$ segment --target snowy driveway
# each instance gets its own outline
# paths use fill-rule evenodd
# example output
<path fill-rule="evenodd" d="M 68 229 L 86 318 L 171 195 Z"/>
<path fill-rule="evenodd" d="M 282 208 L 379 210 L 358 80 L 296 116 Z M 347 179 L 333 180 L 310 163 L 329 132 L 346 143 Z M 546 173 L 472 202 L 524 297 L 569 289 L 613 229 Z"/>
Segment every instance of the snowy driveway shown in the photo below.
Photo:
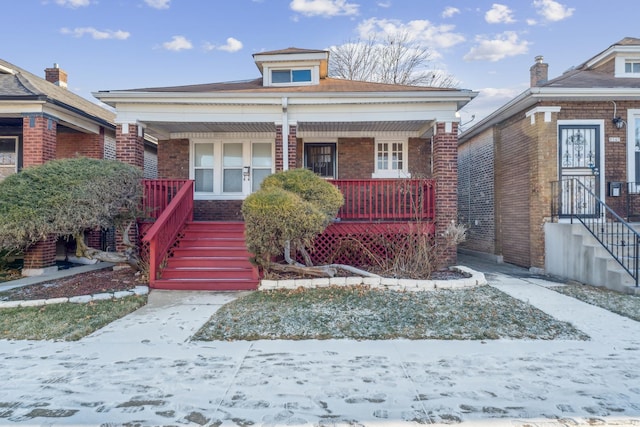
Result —
<path fill-rule="evenodd" d="M 230 293 L 152 292 L 149 305 L 78 342 L 0 341 L 0 425 L 201 425 L 386 426 L 432 424 L 557 426 L 561 425 L 640 425 L 640 324 L 546 289 L 545 280 L 496 274 L 487 275 L 491 285 L 532 304 L 559 319 L 568 321 L 592 337 L 591 341 L 524 341 L 520 340 L 476 341 L 309 341 L 189 342 L 187 338 L 208 319 L 215 309 L 234 297 Z"/>

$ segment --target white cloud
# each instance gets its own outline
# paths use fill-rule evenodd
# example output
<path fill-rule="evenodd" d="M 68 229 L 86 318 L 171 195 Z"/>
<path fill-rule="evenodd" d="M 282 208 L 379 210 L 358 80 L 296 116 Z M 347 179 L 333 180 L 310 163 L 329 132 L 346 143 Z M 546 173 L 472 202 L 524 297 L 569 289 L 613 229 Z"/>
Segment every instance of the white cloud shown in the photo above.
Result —
<path fill-rule="evenodd" d="M 536 8 L 536 12 L 543 17 L 548 21 L 554 22 L 563 20 L 568 18 L 572 15 L 576 8 L 569 8 L 565 5 L 553 0 L 534 0 L 532 4 Z"/>
<path fill-rule="evenodd" d="M 193 48 L 192 44 L 186 37 L 179 35 L 177 36 L 173 36 L 171 41 L 163 43 L 162 46 L 164 49 L 174 51 L 188 50 Z"/>
<path fill-rule="evenodd" d="M 219 50 L 230 52 L 232 53 L 241 50 L 243 47 L 243 43 L 240 41 L 232 37 L 228 37 L 226 41 L 226 44 L 218 47 Z"/>
<path fill-rule="evenodd" d="M 391 7 L 391 1 L 382 2 L 384 1 L 379 1 L 377 4 L 378 6 L 383 8 L 387 8 Z"/>
<path fill-rule="evenodd" d="M 527 25 L 532 26 L 533 26 L 537 25 L 537 21 L 534 19 L 533 19 L 530 18 L 526 20 Z"/>
<path fill-rule="evenodd" d="M 72 8 L 84 7 L 90 5 L 90 0 L 55 0 L 55 3 L 61 6 Z"/>
<path fill-rule="evenodd" d="M 407 34 L 409 41 L 428 44 L 431 49 L 443 48 L 447 48 L 463 42 L 465 39 L 463 35 L 453 32 L 456 26 L 450 25 L 442 25 L 438 26 L 433 24 L 427 20 L 416 20 L 403 23 L 400 21 L 383 19 L 371 18 L 360 23 L 357 28 L 360 38 L 365 39 L 372 37 L 380 39 L 400 34 Z"/>
<path fill-rule="evenodd" d="M 330 17 L 342 15 L 357 15 L 359 10 L 359 5 L 355 3 L 347 3 L 347 0 L 292 0 L 289 7 L 294 11 L 302 14 L 306 16 L 317 16 Z"/>
<path fill-rule="evenodd" d="M 464 107 L 460 112 L 463 117 L 464 130 L 468 129 L 489 115 L 524 91 L 528 86 L 528 80 L 527 84 L 508 88 L 487 88 L 473 89 L 478 91 L 479 95 L 469 104 Z M 470 118 L 475 115 L 475 118 Z"/>
<path fill-rule="evenodd" d="M 500 4 L 494 3 L 491 9 L 485 13 L 485 19 L 487 23 L 491 24 L 508 23 L 512 23 L 516 21 L 513 18 L 513 12 L 508 6 Z"/>
<path fill-rule="evenodd" d="M 208 52 L 210 51 L 217 50 L 224 51 L 232 53 L 240 50 L 244 47 L 242 42 L 232 37 L 226 39 L 226 44 L 222 45 L 216 45 L 207 41 L 203 45 L 203 49 Z"/>
<path fill-rule="evenodd" d="M 482 60 L 494 62 L 501 60 L 507 57 L 519 55 L 527 53 L 530 42 L 518 39 L 518 35 L 514 32 L 510 31 L 506 31 L 493 39 L 489 39 L 482 36 L 476 36 L 475 40 L 477 44 L 462 58 L 467 61 L 478 61 Z"/>
<path fill-rule="evenodd" d="M 460 9 L 459 9 L 455 7 L 446 7 L 444 11 L 442 13 L 442 17 L 445 18 L 449 18 L 455 15 L 455 14 L 459 14 L 461 12 Z"/>
<path fill-rule="evenodd" d="M 59 31 L 63 34 L 67 34 L 79 38 L 88 35 L 94 39 L 99 40 L 110 39 L 125 40 L 130 37 L 130 33 L 125 31 L 119 30 L 115 31 L 109 30 L 98 30 L 94 28 L 90 27 L 82 27 L 78 28 L 71 29 L 67 28 L 63 28 Z"/>
<path fill-rule="evenodd" d="M 150 7 L 157 9 L 168 9 L 170 5 L 169 4 L 171 0 L 144 0 L 146 4 Z"/>

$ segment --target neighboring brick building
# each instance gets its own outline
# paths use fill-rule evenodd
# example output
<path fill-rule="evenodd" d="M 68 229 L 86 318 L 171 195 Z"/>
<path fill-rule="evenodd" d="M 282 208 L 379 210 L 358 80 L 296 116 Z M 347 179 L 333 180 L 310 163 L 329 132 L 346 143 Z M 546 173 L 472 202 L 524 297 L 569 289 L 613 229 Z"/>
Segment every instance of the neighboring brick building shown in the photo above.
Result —
<path fill-rule="evenodd" d="M 111 111 L 85 99 L 67 90 L 67 73 L 55 65 L 45 70 L 45 78 L 39 77 L 6 61 L 0 60 L 0 100 L 2 104 L 2 114 L 0 118 L 0 180 L 25 168 L 42 164 L 50 160 L 80 156 L 99 159 L 108 158 L 115 160 L 117 153 L 115 114 Z M 41 274 L 55 269 L 56 240 L 52 238 L 37 244 L 25 252 L 25 268 L 22 274 Z M 145 176 L 152 178 L 157 177 L 156 144 L 149 140 L 146 144 L 144 160 L 136 160 L 135 164 L 141 168 L 145 167 Z M 94 246 L 100 244 L 99 233 L 88 240 Z"/>
<path fill-rule="evenodd" d="M 299 167 L 308 168 L 327 179 L 369 181 L 404 178 L 434 178 L 437 183 L 435 198 L 437 236 L 456 217 L 457 155 L 457 112 L 478 94 L 469 90 L 384 84 L 328 78 L 329 51 L 289 48 L 283 50 L 254 54 L 254 60 L 263 76 L 249 81 L 170 87 L 101 91 L 93 95 L 125 115 L 132 125 L 144 126 L 145 132 L 158 138 L 158 175 L 165 179 L 191 179 L 195 181 L 195 219 L 214 221 L 240 219 L 240 207 L 245 197 L 257 189 L 265 176 L 278 171 Z M 455 262 L 453 252 L 445 262 Z"/>
<path fill-rule="evenodd" d="M 461 246 L 468 250 L 489 253 L 508 262 L 540 271 L 545 269 L 545 225 L 552 217 L 551 205 L 559 206 L 589 209 L 570 197 L 560 181 L 576 177 L 625 219 L 634 213 L 626 211 L 627 182 L 640 182 L 640 39 L 626 38 L 551 81 L 547 77 L 548 67 L 539 56 L 530 70 L 531 87 L 461 135 L 458 148 L 459 186 L 458 201 L 460 222 L 469 225 L 468 240 Z M 622 182 L 620 193 L 609 191 Z M 554 216 L 563 216 L 563 212 L 553 212 Z"/>

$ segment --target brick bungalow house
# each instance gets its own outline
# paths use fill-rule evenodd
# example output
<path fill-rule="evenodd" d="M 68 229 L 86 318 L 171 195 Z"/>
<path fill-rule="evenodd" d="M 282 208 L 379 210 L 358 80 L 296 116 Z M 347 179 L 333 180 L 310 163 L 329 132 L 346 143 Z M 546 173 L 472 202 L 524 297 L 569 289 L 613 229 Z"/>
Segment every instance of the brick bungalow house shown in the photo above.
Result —
<path fill-rule="evenodd" d="M 160 263 L 171 249 L 166 269 L 156 275 L 152 266 L 152 286 L 186 289 L 210 289 L 255 287 L 255 277 L 229 286 L 230 275 L 222 285 L 215 282 L 229 273 L 212 267 L 216 262 L 202 251 L 198 253 L 187 246 L 199 245 L 235 228 L 237 240 L 242 240 L 241 205 L 246 196 L 257 189 L 265 176 L 275 172 L 295 168 L 308 168 L 339 186 L 348 202 L 339 214 L 341 221 L 330 226 L 328 234 L 380 232 L 412 221 L 415 213 L 405 210 L 409 196 L 421 199 L 420 216 L 433 227 L 429 231 L 439 235 L 456 216 L 458 110 L 477 95 L 467 90 L 393 85 L 336 79 L 327 77 L 329 51 L 289 48 L 252 55 L 262 76 L 253 80 L 184 86 L 100 91 L 93 95 L 117 110 L 118 145 L 131 150 L 129 157 L 134 164 L 140 161 L 140 137 L 144 132 L 158 139 L 158 181 L 148 182 L 147 205 L 164 209 L 168 197 L 176 206 L 178 188 L 184 182 L 194 187 L 186 192 L 183 219 L 177 220 L 164 211 L 149 232 L 166 240 L 160 249 L 152 249 L 151 261 Z M 316 244 L 317 254 L 328 254 L 336 240 L 329 238 Z M 445 263 L 455 263 L 456 253 L 448 253 Z M 175 222 L 161 230 L 159 222 Z M 224 246 L 223 251 L 228 256 L 232 248 Z M 144 241 L 154 248 L 148 234 Z M 170 215 L 181 209 L 172 207 Z"/>
<path fill-rule="evenodd" d="M 530 70 L 531 87 L 463 133 L 459 139 L 458 153 L 459 181 L 458 187 L 459 221 L 469 226 L 467 241 L 461 246 L 466 250 L 486 253 L 513 264 L 590 283 L 606 281 L 589 267 L 608 254 L 591 255 L 589 236 L 570 237 L 581 233 L 575 225 L 563 241 L 553 240 L 566 232 L 561 228 L 563 223 L 589 218 L 601 221 L 599 229 L 606 231 L 603 223 L 620 223 L 613 213 L 627 220 L 637 214 L 634 210 L 635 184 L 626 184 L 640 181 L 640 38 L 625 38 L 554 79 L 548 80 L 548 65 L 538 56 Z M 630 236 L 619 242 L 621 246 L 629 246 Z M 609 253 L 618 250 L 610 246 Z"/>
<path fill-rule="evenodd" d="M 43 164 L 49 160 L 81 156 L 100 159 L 115 159 L 120 158 L 116 144 L 115 113 L 67 90 L 67 73 L 56 65 L 46 69 L 44 79 L 4 60 L 0 60 L 0 180 L 27 167 Z M 36 275 L 55 270 L 56 240 L 52 239 L 35 244 L 24 253 L 24 275 Z M 157 176 L 156 144 L 149 139 L 141 151 L 140 165 L 145 167 L 145 177 L 152 178 Z M 89 235 L 89 245 L 100 248 L 100 232 Z"/>

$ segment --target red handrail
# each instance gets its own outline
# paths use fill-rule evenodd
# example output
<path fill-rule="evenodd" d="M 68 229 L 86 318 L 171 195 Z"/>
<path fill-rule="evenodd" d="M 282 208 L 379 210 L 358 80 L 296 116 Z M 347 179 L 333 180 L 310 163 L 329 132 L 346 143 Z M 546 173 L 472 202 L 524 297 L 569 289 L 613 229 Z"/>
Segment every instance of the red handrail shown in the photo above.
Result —
<path fill-rule="evenodd" d="M 157 219 L 167 207 L 185 183 L 189 181 L 185 179 L 145 179 L 143 182 L 144 189 L 143 210 L 146 219 Z"/>
<path fill-rule="evenodd" d="M 149 243 L 149 280 L 151 288 L 155 283 L 159 271 L 159 267 L 173 244 L 178 234 L 187 221 L 193 221 L 194 191 L 194 186 L 193 181 L 186 181 L 168 204 L 166 209 L 161 214 L 145 235 L 142 241 Z"/>
<path fill-rule="evenodd" d="M 400 220 L 432 220 L 435 216 L 435 180 L 431 179 L 368 179 L 366 180 L 330 180 L 343 194 L 345 201 L 337 216 L 343 220 L 385 220 L 389 221 Z"/>

